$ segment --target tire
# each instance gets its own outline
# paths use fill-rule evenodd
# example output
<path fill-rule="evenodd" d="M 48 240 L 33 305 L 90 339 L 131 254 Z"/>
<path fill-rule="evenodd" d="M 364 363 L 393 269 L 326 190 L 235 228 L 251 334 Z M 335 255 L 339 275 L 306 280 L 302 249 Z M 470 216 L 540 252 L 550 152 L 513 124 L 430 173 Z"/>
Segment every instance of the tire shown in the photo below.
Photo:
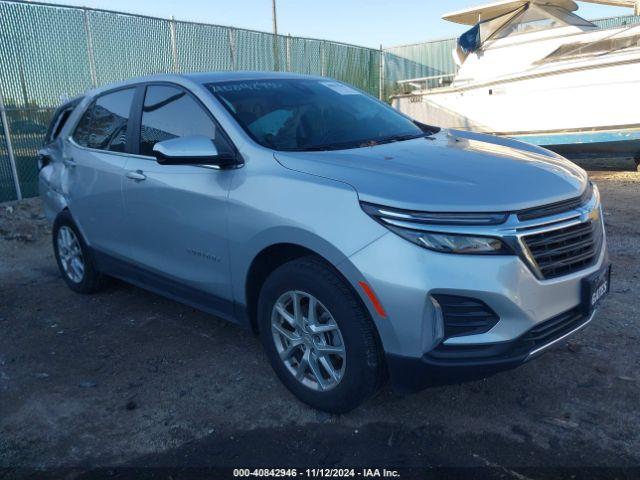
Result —
<path fill-rule="evenodd" d="M 68 287 L 77 293 L 86 294 L 94 293 L 102 289 L 106 283 L 106 277 L 97 270 L 91 251 L 79 231 L 68 210 L 64 210 L 57 215 L 54 223 L 52 233 L 53 248 L 57 264 L 61 274 Z M 68 258 L 77 257 L 82 265 L 82 270 L 77 262 Z M 69 251 L 77 252 L 70 256 Z M 68 244 L 75 245 L 71 248 Z"/>
<path fill-rule="evenodd" d="M 378 391 L 386 378 L 383 353 L 375 327 L 366 308 L 347 282 L 330 266 L 316 257 L 308 256 L 291 261 L 279 267 L 270 274 L 261 289 L 258 305 L 258 323 L 261 339 L 272 366 L 279 378 L 290 391 L 303 402 L 317 409 L 332 413 L 345 413 L 355 408 Z M 299 329 L 292 324 L 294 298 L 298 298 L 304 322 L 310 317 L 310 305 L 316 300 L 314 311 L 317 321 Z M 307 374 L 299 381 L 294 373 L 305 361 L 303 357 L 308 352 Z M 281 357 L 298 341 L 308 342 L 295 348 L 287 363 Z M 333 329 L 328 332 L 315 335 L 308 330 L 314 331 L 322 329 Z M 334 350 L 343 350 L 342 354 L 326 354 L 327 348 Z M 287 308 L 286 317 L 276 309 L 276 305 Z M 321 381 L 311 368 L 311 363 L 315 364 L 316 372 L 320 373 Z M 330 375 L 326 362 L 336 375 Z M 283 328 L 287 329 L 287 337 L 281 334 Z M 301 339 L 289 341 L 290 337 Z"/>

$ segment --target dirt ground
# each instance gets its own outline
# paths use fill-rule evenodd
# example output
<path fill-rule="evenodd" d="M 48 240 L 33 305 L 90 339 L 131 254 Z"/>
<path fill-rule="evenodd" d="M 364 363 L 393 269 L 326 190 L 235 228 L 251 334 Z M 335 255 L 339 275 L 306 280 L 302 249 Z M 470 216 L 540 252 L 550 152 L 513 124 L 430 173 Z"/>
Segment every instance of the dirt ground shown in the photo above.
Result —
<path fill-rule="evenodd" d="M 320 413 L 296 401 L 273 375 L 256 337 L 240 328 L 121 282 L 94 296 L 76 295 L 63 284 L 52 255 L 49 224 L 42 216 L 38 199 L 0 205 L 0 468 L 72 468 L 72 478 L 98 466 L 342 466 L 492 466 L 503 478 L 535 476 L 527 467 L 640 467 L 640 261 L 640 174 L 628 171 L 591 171 L 603 195 L 610 253 L 615 267 L 611 294 L 591 326 L 522 368 L 472 383 L 430 389 L 407 397 L 397 397 L 387 389 L 353 413 L 337 416 Z"/>

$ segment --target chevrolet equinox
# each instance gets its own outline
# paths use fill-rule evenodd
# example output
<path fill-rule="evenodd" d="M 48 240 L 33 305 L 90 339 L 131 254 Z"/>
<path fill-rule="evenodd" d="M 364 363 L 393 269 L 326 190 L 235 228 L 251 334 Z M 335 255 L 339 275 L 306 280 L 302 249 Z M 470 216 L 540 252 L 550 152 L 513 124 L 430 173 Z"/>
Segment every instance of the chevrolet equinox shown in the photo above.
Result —
<path fill-rule="evenodd" d="M 396 391 L 409 392 L 434 384 L 482 376 L 522 364 L 588 324 L 609 287 L 610 271 L 598 189 L 580 167 L 547 150 L 506 138 L 438 128 L 416 122 L 369 95 L 346 84 L 322 77 L 275 73 L 246 72 L 167 75 L 140 78 L 100 88 L 66 104 L 56 112 L 39 157 L 40 189 L 47 215 L 52 220 L 55 258 L 66 284 L 77 293 L 94 293 L 113 276 L 257 331 L 277 376 L 295 396 L 316 408 L 332 412 L 348 412 L 376 392 L 388 377 Z"/>

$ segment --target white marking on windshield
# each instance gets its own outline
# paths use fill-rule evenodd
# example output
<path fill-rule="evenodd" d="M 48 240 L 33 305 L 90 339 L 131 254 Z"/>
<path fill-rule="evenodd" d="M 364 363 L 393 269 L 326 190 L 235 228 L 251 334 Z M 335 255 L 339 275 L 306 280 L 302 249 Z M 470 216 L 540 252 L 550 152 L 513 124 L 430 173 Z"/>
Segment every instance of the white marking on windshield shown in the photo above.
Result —
<path fill-rule="evenodd" d="M 360 95 L 362 93 L 346 85 L 336 82 L 320 82 L 321 84 L 334 91 L 342 95 Z"/>
<path fill-rule="evenodd" d="M 254 91 L 279 89 L 284 87 L 284 84 L 280 82 L 264 81 L 255 81 L 253 82 L 246 82 L 226 84 L 217 84 L 213 83 L 209 85 L 212 92 L 215 93 L 241 92 L 242 91 L 250 90 Z"/>

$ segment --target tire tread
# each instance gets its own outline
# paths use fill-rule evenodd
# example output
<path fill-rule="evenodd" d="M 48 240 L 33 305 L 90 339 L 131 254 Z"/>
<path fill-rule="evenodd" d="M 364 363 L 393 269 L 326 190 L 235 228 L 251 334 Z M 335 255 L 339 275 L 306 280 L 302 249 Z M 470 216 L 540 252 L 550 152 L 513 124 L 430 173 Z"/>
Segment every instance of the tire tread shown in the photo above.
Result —
<path fill-rule="evenodd" d="M 335 413 L 343 413 L 349 411 L 377 393 L 384 384 L 386 379 L 386 372 L 382 347 L 374 324 L 367 309 L 358 295 L 335 268 L 321 259 L 314 256 L 305 256 L 285 263 L 272 272 L 265 282 L 260 297 L 258 313 L 260 317 L 259 322 L 263 343 L 272 342 L 269 331 L 265 332 L 266 327 L 265 323 L 270 313 L 270 305 L 265 305 L 264 290 L 269 289 L 272 282 L 277 282 L 282 278 L 294 278 L 298 275 L 310 275 L 319 282 L 323 282 L 334 291 L 338 299 L 344 303 L 349 314 L 349 320 L 355 324 L 363 343 L 365 359 L 359 386 L 356 391 L 350 391 L 346 398 L 342 398 L 338 401 L 312 402 L 307 398 L 300 399 L 317 408 Z M 274 366 L 279 376 L 290 390 L 294 390 L 278 371 Z"/>

